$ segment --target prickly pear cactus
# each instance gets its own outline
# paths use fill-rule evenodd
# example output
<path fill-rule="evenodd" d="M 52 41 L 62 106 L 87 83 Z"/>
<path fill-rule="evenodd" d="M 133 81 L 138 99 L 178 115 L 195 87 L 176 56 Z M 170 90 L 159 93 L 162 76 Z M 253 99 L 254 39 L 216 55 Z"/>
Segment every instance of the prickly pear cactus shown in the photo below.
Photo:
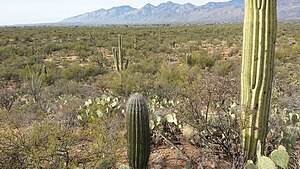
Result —
<path fill-rule="evenodd" d="M 257 167 L 260 169 L 277 169 L 275 164 L 270 158 L 265 156 L 262 156 L 258 158 L 257 163 Z"/>
<path fill-rule="evenodd" d="M 147 165 L 150 154 L 150 137 L 149 116 L 147 103 L 145 99 L 141 94 L 136 93 L 132 95 L 131 95 L 127 104 L 127 113 L 126 117 L 127 127 L 127 131 L 128 137 L 127 135 L 128 147 L 128 156 L 130 167 L 134 168 L 135 169 L 147 169 Z"/>
<path fill-rule="evenodd" d="M 272 152 L 270 156 L 272 160 L 276 163 L 276 165 L 284 169 L 286 169 L 288 167 L 289 157 L 289 156 L 285 148 L 286 147 L 284 147 L 280 145 L 277 149 Z"/>
<path fill-rule="evenodd" d="M 248 160 L 248 161 L 245 167 L 243 168 L 246 169 L 258 169 L 256 165 L 254 164 L 252 160 Z"/>
<path fill-rule="evenodd" d="M 265 156 L 261 155 L 261 144 L 258 140 L 256 153 L 257 155 L 257 161 L 256 165 L 254 164 L 252 160 L 248 160 L 248 161 L 244 169 L 277 169 L 276 165 L 277 166 L 281 168 L 286 169 L 288 166 L 289 160 L 289 156 L 284 146 L 279 145 L 278 149 L 272 151 L 270 157 Z"/>

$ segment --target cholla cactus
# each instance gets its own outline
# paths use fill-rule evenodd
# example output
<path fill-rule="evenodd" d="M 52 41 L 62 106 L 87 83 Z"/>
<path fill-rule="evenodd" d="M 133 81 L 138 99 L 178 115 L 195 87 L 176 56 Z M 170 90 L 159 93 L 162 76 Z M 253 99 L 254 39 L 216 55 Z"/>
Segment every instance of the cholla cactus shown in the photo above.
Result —
<path fill-rule="evenodd" d="M 147 102 L 141 94 L 136 93 L 132 95 L 131 95 L 127 104 L 127 114 L 126 118 L 127 124 L 127 131 L 128 137 L 127 135 L 128 145 L 128 156 L 130 167 L 134 168 L 135 169 L 146 169 L 147 167 L 148 160 L 150 155 L 150 139 L 149 116 Z"/>

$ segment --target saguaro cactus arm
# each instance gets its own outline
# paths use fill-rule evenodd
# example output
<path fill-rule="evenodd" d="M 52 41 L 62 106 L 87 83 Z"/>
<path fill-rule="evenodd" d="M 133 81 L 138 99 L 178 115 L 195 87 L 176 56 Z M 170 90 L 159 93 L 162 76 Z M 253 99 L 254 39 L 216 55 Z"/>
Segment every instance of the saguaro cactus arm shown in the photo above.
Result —
<path fill-rule="evenodd" d="M 243 153 L 246 159 L 251 159 L 255 157 L 256 146 L 258 140 L 261 140 L 262 148 L 264 148 L 266 135 L 267 135 L 269 111 L 270 111 L 270 106 L 273 74 L 276 33 L 277 22 L 276 11 L 276 0 L 245 0 L 244 36 L 243 43 L 243 57 L 242 62 L 241 85 L 241 95 L 242 117 L 242 137 Z"/>
<path fill-rule="evenodd" d="M 114 60 L 114 64 L 115 68 L 118 72 L 122 70 L 127 69 L 128 63 L 129 62 L 128 59 L 124 59 L 124 52 L 125 54 L 123 47 L 123 37 L 120 35 L 118 35 L 118 48 L 114 48 L 112 49 Z M 125 64 L 124 62 L 125 60 Z"/>

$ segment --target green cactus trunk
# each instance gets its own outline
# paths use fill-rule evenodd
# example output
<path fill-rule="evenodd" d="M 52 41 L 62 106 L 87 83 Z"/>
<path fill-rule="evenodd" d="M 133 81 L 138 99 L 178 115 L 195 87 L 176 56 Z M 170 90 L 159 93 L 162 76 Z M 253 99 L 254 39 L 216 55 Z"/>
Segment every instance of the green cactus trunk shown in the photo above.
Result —
<path fill-rule="evenodd" d="M 143 96 L 140 94 L 136 93 L 132 95 L 131 95 L 129 100 L 127 104 L 127 114 L 126 118 L 127 124 L 127 134 L 128 134 L 127 138 L 128 144 L 128 156 L 130 167 L 134 168 L 135 169 L 147 169 L 148 160 L 150 155 L 150 136 L 149 117 L 147 103 Z"/>
<path fill-rule="evenodd" d="M 192 64 L 192 54 L 188 53 L 190 54 L 186 54 L 186 64 L 189 66 L 193 65 Z"/>
<path fill-rule="evenodd" d="M 243 45 L 243 53 L 241 79 L 241 98 L 242 120 L 242 138 L 243 154 L 246 159 L 253 159 L 255 156 L 257 141 L 260 139 L 264 150 L 266 135 L 267 137 L 268 124 L 268 120 L 270 108 L 271 94 L 273 77 L 274 61 L 275 46 L 277 23 L 276 0 L 245 0 L 244 36 Z"/>
<path fill-rule="evenodd" d="M 114 63 L 115 69 L 119 72 L 123 70 L 127 69 L 128 65 L 128 59 L 124 59 L 124 52 L 125 54 L 123 47 L 123 37 L 120 35 L 118 35 L 118 48 L 113 48 L 112 50 L 114 59 Z M 124 62 L 125 60 L 125 64 Z"/>

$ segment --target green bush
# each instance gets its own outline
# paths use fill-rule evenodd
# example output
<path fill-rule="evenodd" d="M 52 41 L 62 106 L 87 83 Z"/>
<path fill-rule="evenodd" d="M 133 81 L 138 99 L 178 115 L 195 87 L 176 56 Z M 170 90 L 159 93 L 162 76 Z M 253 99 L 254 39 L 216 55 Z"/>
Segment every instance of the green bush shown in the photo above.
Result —
<path fill-rule="evenodd" d="M 202 53 L 203 52 L 197 52 L 196 51 L 192 52 L 192 54 L 193 62 L 191 63 L 194 63 L 202 68 L 206 68 L 206 67 L 210 68 L 215 64 L 216 58 L 212 57 L 213 56 L 208 56 Z"/>
<path fill-rule="evenodd" d="M 0 61 L 2 61 L 12 56 L 13 55 L 12 50 L 11 48 L 6 46 L 7 47 L 0 47 Z"/>
<path fill-rule="evenodd" d="M 71 80 L 79 81 L 85 78 L 89 77 L 96 76 L 101 73 L 101 68 L 99 66 L 93 65 L 89 65 L 81 66 L 78 64 L 73 64 L 66 68 L 67 69 L 62 70 L 62 77 L 66 79 Z"/>
<path fill-rule="evenodd" d="M 100 76 L 97 82 L 98 87 L 108 90 L 117 95 L 124 96 L 128 96 L 132 93 L 135 92 L 139 92 L 143 93 L 147 92 L 152 88 L 151 86 L 153 83 L 150 76 L 139 72 L 136 72 L 129 67 L 129 68 L 119 73 L 117 72 L 111 72 L 102 76 Z"/>
<path fill-rule="evenodd" d="M 86 126 L 85 133 L 88 133 L 87 138 L 93 140 L 89 154 L 88 159 L 92 162 L 90 168 L 95 168 L 95 166 L 103 166 L 107 164 L 111 165 L 116 163 L 116 161 L 119 157 L 117 150 L 124 145 L 121 143 L 125 140 L 122 139 L 121 129 L 124 128 L 124 122 L 121 113 L 120 104 L 118 98 L 108 95 L 103 94 L 99 97 L 92 99 L 87 100 L 83 106 L 81 106 L 78 117 L 78 119 L 81 124 Z"/>
<path fill-rule="evenodd" d="M 233 68 L 232 63 L 231 61 L 227 60 L 218 60 L 214 65 L 212 68 L 213 72 L 214 72 L 219 75 L 221 76 L 228 75 Z"/>
<path fill-rule="evenodd" d="M 69 128 L 62 124 L 56 122 L 48 121 L 42 122 L 35 122 L 30 128 L 24 129 L 17 128 L 17 129 L 6 126 L 4 131 L 0 133 L 0 168 L 59 168 L 70 167 L 70 163 L 72 162 L 72 158 L 70 155 L 70 147 L 74 142 L 74 136 Z"/>
<path fill-rule="evenodd" d="M 51 55 L 53 52 L 58 51 L 62 48 L 56 44 L 52 43 L 48 43 L 50 44 L 45 45 L 43 49 L 44 53 L 44 54 L 49 55 Z"/>

